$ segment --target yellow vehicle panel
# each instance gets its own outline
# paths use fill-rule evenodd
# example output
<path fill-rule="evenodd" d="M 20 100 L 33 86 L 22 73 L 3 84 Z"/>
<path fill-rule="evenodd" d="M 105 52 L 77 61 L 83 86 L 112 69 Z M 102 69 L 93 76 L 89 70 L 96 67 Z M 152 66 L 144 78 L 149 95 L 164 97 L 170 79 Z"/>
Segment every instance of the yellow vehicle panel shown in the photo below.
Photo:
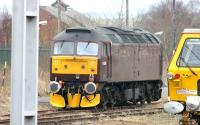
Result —
<path fill-rule="evenodd" d="M 177 73 L 180 77 L 177 79 L 168 79 L 169 94 L 170 100 L 175 101 L 181 101 L 185 102 L 187 96 L 196 96 L 197 94 L 197 82 L 200 78 L 200 67 L 191 67 L 191 71 L 187 66 L 177 66 L 177 61 L 179 58 L 181 52 L 186 40 L 189 38 L 196 38 L 200 39 L 200 33 L 189 33 L 185 34 L 182 34 L 180 41 L 172 59 L 168 69 L 168 73 L 170 73 L 174 75 L 174 77 Z M 193 70 L 196 74 L 192 73 Z"/>
<path fill-rule="evenodd" d="M 86 107 L 94 107 L 98 105 L 99 103 L 100 105 L 100 94 L 91 95 L 87 95 L 87 97 L 80 94 L 81 93 L 70 94 L 72 93 L 67 93 L 67 98 L 68 102 L 67 106 L 71 108 Z M 58 94 L 50 93 L 50 104 L 55 107 L 60 108 L 64 108 L 66 106 L 65 101 L 65 100 L 62 96 Z"/>
<path fill-rule="evenodd" d="M 98 70 L 97 65 L 98 67 L 98 59 L 97 57 L 81 56 L 52 56 L 52 73 L 59 74 L 97 74 Z"/>
<path fill-rule="evenodd" d="M 62 108 L 64 108 L 66 106 L 64 98 L 60 95 L 58 94 L 50 93 L 50 104 L 55 107 Z"/>
<path fill-rule="evenodd" d="M 73 94 L 73 95 L 70 93 L 67 94 L 68 100 L 68 106 L 72 108 L 76 108 L 79 107 L 81 98 L 81 94 L 79 93 Z"/>
<path fill-rule="evenodd" d="M 93 107 L 97 106 L 100 102 L 100 94 L 95 94 L 97 95 L 87 95 L 87 98 L 86 96 L 82 96 L 81 103 L 80 102 L 80 107 Z"/>

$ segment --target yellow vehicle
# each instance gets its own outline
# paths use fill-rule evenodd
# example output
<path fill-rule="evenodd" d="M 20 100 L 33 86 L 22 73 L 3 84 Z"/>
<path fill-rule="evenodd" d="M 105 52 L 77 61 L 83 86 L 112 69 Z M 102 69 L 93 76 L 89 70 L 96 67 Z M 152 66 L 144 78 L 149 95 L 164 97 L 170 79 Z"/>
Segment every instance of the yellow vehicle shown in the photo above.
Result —
<path fill-rule="evenodd" d="M 164 105 L 164 110 L 171 113 L 176 114 L 182 114 L 182 119 L 179 124 L 188 124 L 192 121 L 196 123 L 200 123 L 200 29 L 185 29 L 181 36 L 181 38 L 175 52 L 170 64 L 168 68 L 168 73 L 167 77 L 168 77 L 169 102 Z"/>

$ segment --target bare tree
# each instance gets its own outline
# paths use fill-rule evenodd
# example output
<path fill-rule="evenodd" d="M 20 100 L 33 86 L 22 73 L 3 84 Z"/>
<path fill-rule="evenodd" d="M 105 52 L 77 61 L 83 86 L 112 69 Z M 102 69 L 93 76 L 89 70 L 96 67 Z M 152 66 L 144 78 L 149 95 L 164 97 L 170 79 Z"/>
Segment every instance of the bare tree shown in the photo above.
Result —
<path fill-rule="evenodd" d="M 11 40 L 11 16 L 9 12 L 8 13 L 8 9 L 4 8 L 2 12 L 0 12 L 0 18 L 1 16 L 0 25 L 0 42 L 1 46 L 8 47 L 9 44 L 10 46 Z"/>
<path fill-rule="evenodd" d="M 142 15 L 141 19 L 141 23 L 137 25 L 152 32 L 154 32 L 163 31 L 165 34 L 165 38 L 166 38 L 163 44 L 164 52 L 166 57 L 169 58 L 171 53 L 173 49 L 172 30 L 172 0 L 162 0 L 159 4 L 152 6 L 148 12 Z M 176 21 L 176 32 L 177 30 L 176 40 L 178 40 L 180 36 L 180 35 L 184 28 L 200 28 L 199 22 L 197 17 L 199 17 L 198 9 L 194 9 L 194 8 L 198 8 L 199 2 L 196 2 L 199 0 L 192 0 L 187 3 L 185 3 L 182 1 L 177 1 L 176 4 L 176 17 L 175 15 Z"/>

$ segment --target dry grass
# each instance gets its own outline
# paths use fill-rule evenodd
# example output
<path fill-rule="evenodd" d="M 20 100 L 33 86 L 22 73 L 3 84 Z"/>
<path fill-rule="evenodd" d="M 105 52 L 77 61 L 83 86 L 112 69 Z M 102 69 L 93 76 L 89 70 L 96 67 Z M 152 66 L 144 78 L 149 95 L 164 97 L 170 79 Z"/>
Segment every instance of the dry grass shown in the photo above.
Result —
<path fill-rule="evenodd" d="M 39 76 L 38 91 L 38 95 L 41 96 L 47 96 L 48 92 L 47 94 L 47 88 L 49 83 L 50 77 L 49 72 L 41 70 L 39 72 Z"/>
<path fill-rule="evenodd" d="M 3 66 L 0 66 L 0 115 L 3 114 L 7 114 L 9 112 L 10 104 L 10 90 L 11 86 L 10 73 L 10 67 L 7 67 L 6 72 L 5 78 L 5 82 L 3 83 L 2 84 L 3 78 Z M 46 89 L 48 85 L 49 81 L 49 72 L 41 70 L 39 72 L 39 76 L 38 91 L 38 95 L 41 96 L 47 96 L 47 92 Z"/>
<path fill-rule="evenodd" d="M 0 114 L 7 113 L 9 112 L 10 102 L 10 69 L 9 67 L 7 68 L 5 74 L 6 72 L 5 76 L 5 80 L 3 83 L 3 76 L 4 78 L 3 71 L 3 66 L 0 66 L 1 67 L 0 70 L 0 77 L 1 75 L 0 80 Z"/>
<path fill-rule="evenodd" d="M 0 115 L 3 114 L 7 114 L 9 112 L 10 102 L 10 88 L 8 87 L 5 87 L 0 89 L 4 89 L 0 92 L 0 99 L 1 97 L 0 102 Z"/>

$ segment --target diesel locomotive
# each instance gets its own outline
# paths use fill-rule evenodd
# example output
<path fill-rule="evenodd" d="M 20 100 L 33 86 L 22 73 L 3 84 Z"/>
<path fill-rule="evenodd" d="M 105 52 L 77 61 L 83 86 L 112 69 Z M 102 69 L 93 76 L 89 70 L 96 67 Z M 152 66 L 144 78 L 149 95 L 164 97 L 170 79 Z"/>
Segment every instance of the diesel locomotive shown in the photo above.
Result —
<path fill-rule="evenodd" d="M 182 115 L 182 119 L 179 124 L 185 125 L 196 124 L 200 124 L 200 29 L 185 29 L 182 34 L 178 45 L 175 52 L 168 69 L 168 73 L 167 77 L 168 77 L 169 102 L 167 102 L 164 106 L 165 111 L 175 114 L 180 114 Z"/>
<path fill-rule="evenodd" d="M 115 27 L 96 27 L 92 28 L 83 27 L 69 28 L 55 36 L 52 48 L 50 74 L 50 82 L 49 86 L 50 92 L 50 105 L 61 108 L 78 108 L 102 106 L 103 107 L 128 104 L 144 103 L 159 100 L 161 97 L 161 90 L 162 82 L 161 78 L 162 74 L 162 49 L 161 42 L 152 34 L 146 31 L 139 29 L 123 29 Z"/>

